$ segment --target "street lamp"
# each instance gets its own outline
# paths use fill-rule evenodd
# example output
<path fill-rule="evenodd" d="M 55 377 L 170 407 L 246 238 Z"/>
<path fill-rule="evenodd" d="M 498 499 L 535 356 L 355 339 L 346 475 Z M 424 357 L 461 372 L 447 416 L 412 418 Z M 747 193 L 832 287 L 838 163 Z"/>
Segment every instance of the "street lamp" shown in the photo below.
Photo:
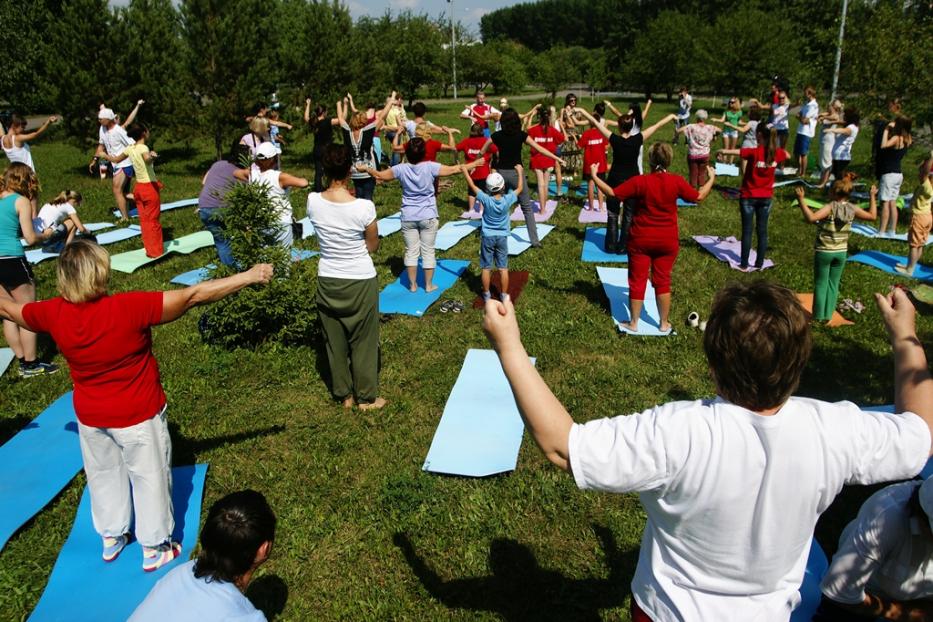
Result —
<path fill-rule="evenodd" d="M 454 13 L 452 0 L 446 0 L 450 6 L 451 38 L 452 63 L 453 75 L 453 96 L 455 100 L 458 98 L 457 85 L 456 58 L 455 26 L 453 16 Z"/>

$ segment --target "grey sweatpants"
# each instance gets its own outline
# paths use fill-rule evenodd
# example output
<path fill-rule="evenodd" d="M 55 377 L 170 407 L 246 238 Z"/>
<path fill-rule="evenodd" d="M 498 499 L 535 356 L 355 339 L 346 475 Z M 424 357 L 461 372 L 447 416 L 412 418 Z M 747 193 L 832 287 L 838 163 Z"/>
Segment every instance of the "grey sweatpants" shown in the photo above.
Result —
<path fill-rule="evenodd" d="M 519 196 L 519 200 L 529 234 L 529 240 L 532 245 L 537 245 L 539 242 L 530 195 L 528 188 L 527 177 L 522 182 L 522 190 Z M 502 175 L 506 186 L 506 190 L 515 190 L 518 186 L 518 173 L 513 169 L 497 169 L 497 172 Z"/>

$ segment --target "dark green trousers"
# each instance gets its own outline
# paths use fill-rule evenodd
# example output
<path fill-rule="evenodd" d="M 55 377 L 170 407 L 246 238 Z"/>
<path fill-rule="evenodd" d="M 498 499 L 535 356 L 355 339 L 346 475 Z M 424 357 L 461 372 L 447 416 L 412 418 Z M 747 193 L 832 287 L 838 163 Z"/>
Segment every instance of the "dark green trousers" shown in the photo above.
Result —
<path fill-rule="evenodd" d="M 378 286 L 377 278 L 362 280 L 318 277 L 316 301 L 324 336 L 329 365 L 332 376 L 332 390 L 334 397 L 341 401 L 352 394 L 358 403 L 372 403 L 378 396 L 379 336 Z"/>

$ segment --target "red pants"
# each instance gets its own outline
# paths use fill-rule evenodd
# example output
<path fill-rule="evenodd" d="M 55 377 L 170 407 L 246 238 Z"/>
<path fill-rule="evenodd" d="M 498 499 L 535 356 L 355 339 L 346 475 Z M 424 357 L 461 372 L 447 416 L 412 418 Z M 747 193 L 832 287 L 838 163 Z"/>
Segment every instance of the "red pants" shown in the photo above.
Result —
<path fill-rule="evenodd" d="M 161 208 L 159 187 L 155 181 L 148 183 L 137 183 L 134 188 L 134 198 L 139 216 L 142 240 L 147 257 L 159 257 L 164 253 L 162 228 L 160 222 L 160 213 Z"/>
<path fill-rule="evenodd" d="M 707 167 L 709 163 L 709 156 L 699 158 L 688 157 L 689 181 L 690 185 L 695 188 L 699 188 L 707 182 L 708 178 L 708 174 Z"/>
<path fill-rule="evenodd" d="M 631 617 L 632 622 L 652 622 L 651 618 L 639 607 L 633 596 L 631 599 L 631 605 L 630 609 Z"/>
<path fill-rule="evenodd" d="M 628 243 L 629 269 L 628 279 L 630 292 L 630 299 L 639 300 L 644 300 L 647 281 L 650 268 L 651 280 L 657 294 L 667 294 L 671 292 L 671 276 L 674 264 L 679 251 L 679 241 L 676 237 L 671 239 L 650 239 L 630 238 Z"/>

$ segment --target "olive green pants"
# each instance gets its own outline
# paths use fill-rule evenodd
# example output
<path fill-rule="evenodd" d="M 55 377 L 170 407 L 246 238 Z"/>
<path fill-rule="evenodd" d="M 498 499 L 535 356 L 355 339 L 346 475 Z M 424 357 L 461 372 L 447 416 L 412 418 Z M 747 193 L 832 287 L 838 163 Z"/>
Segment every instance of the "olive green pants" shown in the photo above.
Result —
<path fill-rule="evenodd" d="M 332 393 L 339 401 L 353 395 L 358 403 L 372 403 L 378 396 L 379 337 L 378 284 L 376 278 L 361 280 L 319 277 L 316 300 L 324 337 L 327 355 L 332 377 Z"/>

